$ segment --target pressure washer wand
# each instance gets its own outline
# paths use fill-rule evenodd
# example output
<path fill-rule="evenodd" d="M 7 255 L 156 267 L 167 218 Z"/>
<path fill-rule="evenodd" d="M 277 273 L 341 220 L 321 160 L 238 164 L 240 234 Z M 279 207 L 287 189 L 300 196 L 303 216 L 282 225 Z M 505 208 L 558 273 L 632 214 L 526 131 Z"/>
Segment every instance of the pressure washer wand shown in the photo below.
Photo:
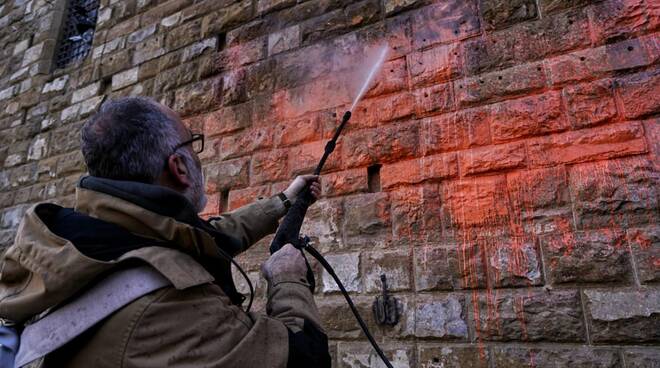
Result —
<path fill-rule="evenodd" d="M 346 300 L 358 323 L 369 341 L 372 345 L 379 356 L 388 368 L 393 367 L 382 350 L 378 345 L 358 311 L 348 293 L 331 266 L 319 252 L 309 244 L 309 238 L 300 238 L 300 231 L 307 209 L 314 202 L 308 185 L 300 194 L 282 221 L 270 246 L 270 253 L 272 254 L 284 246 L 289 243 L 300 249 L 304 249 L 316 259 L 317 259 L 335 281 Z M 324 154 L 314 172 L 315 175 L 319 175 L 329 155 L 335 150 L 337 141 L 345 125 L 350 119 L 352 114 L 349 110 L 343 116 L 342 121 L 331 140 L 327 142 Z M 307 278 L 310 284 L 310 288 L 313 293 L 315 287 L 314 276 L 308 263 Z"/>
<path fill-rule="evenodd" d="M 300 194 L 282 221 L 270 246 L 270 253 L 272 254 L 288 243 L 290 243 L 299 248 L 300 229 L 308 208 L 314 201 L 308 185 Z M 325 147 L 325 151 L 319 163 L 314 171 L 314 175 L 319 175 L 329 155 L 335 150 L 337 141 L 342 131 L 346 124 L 350 119 L 352 115 L 350 111 L 346 111 L 339 126 L 336 130 L 332 139 L 328 141 Z"/>

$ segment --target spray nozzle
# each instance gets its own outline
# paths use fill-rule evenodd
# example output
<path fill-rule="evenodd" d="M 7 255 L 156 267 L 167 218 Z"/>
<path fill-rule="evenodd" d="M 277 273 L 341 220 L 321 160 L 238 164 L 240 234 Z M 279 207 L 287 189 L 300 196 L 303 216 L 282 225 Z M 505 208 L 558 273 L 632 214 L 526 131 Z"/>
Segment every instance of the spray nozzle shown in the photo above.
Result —
<path fill-rule="evenodd" d="M 351 111 L 346 111 L 343 116 L 342 121 L 342 122 L 346 122 L 350 119 L 352 115 Z"/>

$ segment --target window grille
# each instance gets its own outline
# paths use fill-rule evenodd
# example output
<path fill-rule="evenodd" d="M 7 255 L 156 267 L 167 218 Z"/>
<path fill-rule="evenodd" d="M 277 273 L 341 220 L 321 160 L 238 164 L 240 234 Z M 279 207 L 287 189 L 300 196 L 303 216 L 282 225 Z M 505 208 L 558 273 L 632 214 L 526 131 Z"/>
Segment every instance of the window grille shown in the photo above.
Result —
<path fill-rule="evenodd" d="M 55 55 L 55 68 L 62 68 L 73 62 L 81 60 L 88 54 L 92 44 L 98 12 L 99 0 L 69 0 L 67 8 L 66 15 Z"/>

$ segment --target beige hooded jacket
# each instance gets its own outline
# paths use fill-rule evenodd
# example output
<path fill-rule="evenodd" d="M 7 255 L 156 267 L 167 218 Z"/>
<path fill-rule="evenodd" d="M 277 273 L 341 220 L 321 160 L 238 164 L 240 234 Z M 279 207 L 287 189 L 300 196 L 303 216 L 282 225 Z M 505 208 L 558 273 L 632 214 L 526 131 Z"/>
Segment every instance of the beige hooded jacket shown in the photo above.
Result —
<path fill-rule="evenodd" d="M 216 241 L 205 231 L 169 216 L 156 213 L 125 199 L 81 186 L 77 188 L 75 211 L 119 226 L 137 236 L 177 244 L 180 248 L 149 246 L 131 250 L 111 261 L 101 261 L 82 254 L 71 241 L 53 233 L 49 227 L 49 221 L 59 207 L 48 204 L 35 205 L 28 211 L 19 228 L 15 242 L 0 259 L 0 317 L 20 323 L 28 323 L 44 315 L 112 271 L 136 263 L 148 263 L 173 284 L 143 296 L 117 312 L 63 348 L 47 356 L 43 365 L 48 367 L 286 367 L 289 355 L 289 334 L 301 331 L 306 321 L 320 330 L 319 316 L 307 283 L 299 277 L 284 277 L 272 281 L 268 291 L 267 314 L 246 313 L 239 307 L 232 304 L 224 291 L 215 283 L 212 275 L 196 260 L 215 253 Z M 277 228 L 277 220 L 286 212 L 279 198 L 262 199 L 209 222 L 217 229 L 239 239 L 242 251 Z"/>

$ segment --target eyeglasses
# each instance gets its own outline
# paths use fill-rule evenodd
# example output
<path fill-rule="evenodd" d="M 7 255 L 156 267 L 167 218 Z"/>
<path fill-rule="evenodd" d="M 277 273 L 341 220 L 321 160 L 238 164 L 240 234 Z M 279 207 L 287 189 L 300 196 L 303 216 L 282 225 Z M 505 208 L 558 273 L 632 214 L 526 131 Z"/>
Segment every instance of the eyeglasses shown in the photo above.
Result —
<path fill-rule="evenodd" d="M 191 144 L 194 152 L 197 154 L 201 153 L 204 149 L 204 135 L 202 134 L 192 134 L 191 132 L 191 139 L 185 141 L 180 143 L 174 148 L 174 152 L 180 148 L 189 144 Z"/>

